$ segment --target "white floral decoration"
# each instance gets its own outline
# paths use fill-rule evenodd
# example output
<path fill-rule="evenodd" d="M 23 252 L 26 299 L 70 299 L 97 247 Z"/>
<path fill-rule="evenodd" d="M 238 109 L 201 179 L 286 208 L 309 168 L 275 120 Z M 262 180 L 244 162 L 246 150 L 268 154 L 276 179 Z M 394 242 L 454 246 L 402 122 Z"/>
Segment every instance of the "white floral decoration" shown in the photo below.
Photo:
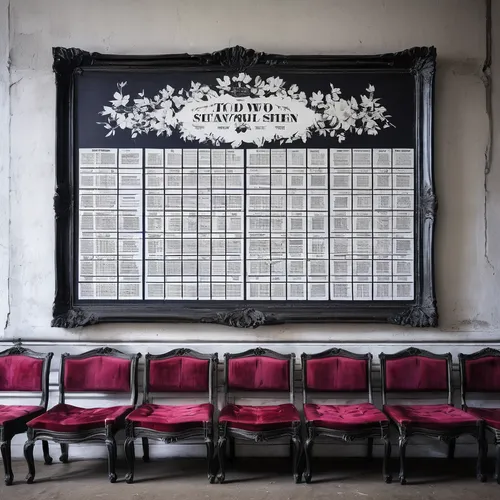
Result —
<path fill-rule="evenodd" d="M 315 133 L 321 136 L 335 138 L 340 143 L 346 139 L 346 134 L 369 135 L 377 135 L 382 129 L 393 127 L 386 109 L 375 96 L 375 87 L 370 83 L 366 89 L 367 94 L 346 99 L 341 97 L 342 91 L 330 83 L 330 92 L 324 95 L 321 91 L 313 92 L 309 97 L 295 84 L 287 86 L 281 77 L 269 77 L 264 79 L 259 76 L 253 77 L 243 72 L 231 77 L 216 78 L 217 84 L 213 89 L 208 85 L 192 81 L 189 89 L 176 90 L 168 85 L 151 98 L 142 91 L 131 102 L 130 95 L 123 92 L 128 82 L 119 82 L 109 106 L 104 106 L 100 114 L 107 119 L 103 122 L 96 122 L 108 130 L 106 137 L 114 136 L 117 130 L 130 130 L 132 139 L 143 134 L 154 133 L 158 136 L 171 136 L 174 130 L 178 129 L 181 137 L 184 141 L 199 140 L 183 128 L 176 115 L 187 103 L 195 102 L 202 104 L 225 94 L 232 94 L 244 92 L 251 97 L 277 97 L 293 99 L 307 106 L 315 112 L 315 123 L 300 133 L 296 133 L 291 136 L 276 135 L 273 139 L 285 143 L 291 143 L 297 140 L 305 142 Z M 223 137 L 211 133 L 206 135 L 205 141 L 217 145 L 225 142 Z M 255 143 L 261 146 L 263 141 L 256 138 Z M 246 124 L 237 124 L 244 128 Z M 240 145 L 233 142 L 233 146 Z"/>

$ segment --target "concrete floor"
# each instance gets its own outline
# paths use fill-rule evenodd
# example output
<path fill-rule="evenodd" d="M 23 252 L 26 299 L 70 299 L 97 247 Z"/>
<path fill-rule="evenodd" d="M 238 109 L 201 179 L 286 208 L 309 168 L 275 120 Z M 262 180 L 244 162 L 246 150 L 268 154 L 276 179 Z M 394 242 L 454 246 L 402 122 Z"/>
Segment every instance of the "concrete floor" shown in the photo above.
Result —
<path fill-rule="evenodd" d="M 287 459 L 238 459 L 227 470 L 225 484 L 209 484 L 205 475 L 205 462 L 199 459 L 185 459 L 153 461 L 148 465 L 137 459 L 135 482 L 132 486 L 125 483 L 126 464 L 120 460 L 117 468 L 118 480 L 116 484 L 108 484 L 106 462 L 101 460 L 80 460 L 64 464 L 56 462 L 49 467 L 38 461 L 35 483 L 31 485 L 25 484 L 26 464 L 18 460 L 14 464 L 15 484 L 7 488 L 1 481 L 0 490 L 0 500 L 90 499 L 113 500 L 139 499 L 158 500 L 241 500 L 358 499 L 434 499 L 447 500 L 500 499 L 500 486 L 491 478 L 491 470 L 487 483 L 481 484 L 474 477 L 474 460 L 457 459 L 453 462 L 442 459 L 408 459 L 408 485 L 402 486 L 396 481 L 392 484 L 384 484 L 381 477 L 381 463 L 378 459 L 369 464 L 361 459 L 326 459 L 314 461 L 313 481 L 310 485 L 293 483 Z"/>

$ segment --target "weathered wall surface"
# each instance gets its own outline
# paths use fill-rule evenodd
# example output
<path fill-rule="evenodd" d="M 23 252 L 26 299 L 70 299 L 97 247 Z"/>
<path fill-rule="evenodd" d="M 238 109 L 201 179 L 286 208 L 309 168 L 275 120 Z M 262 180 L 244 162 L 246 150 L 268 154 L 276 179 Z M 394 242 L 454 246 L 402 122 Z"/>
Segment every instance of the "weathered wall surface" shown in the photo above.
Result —
<path fill-rule="evenodd" d="M 20 338 L 38 350 L 79 352 L 100 344 L 113 345 L 128 351 L 161 352 L 181 343 L 205 351 L 241 351 L 241 343 L 262 344 L 284 351 L 316 351 L 332 344 L 358 351 L 394 351 L 414 343 L 438 352 L 473 352 L 483 344 L 500 345 L 500 281 L 496 274 L 500 267 L 500 91 L 499 86 L 500 32 L 494 34 L 493 93 L 494 131 L 490 166 L 484 159 L 490 141 L 483 68 L 486 51 L 486 0 L 253 0 L 214 0 L 209 4 L 200 0 L 85 0 L 10 1 L 0 0 L 0 257 L 0 324 L 7 326 L 0 333 L 0 347 Z M 262 51 L 288 53 L 342 53 L 361 54 L 399 51 L 416 45 L 435 45 L 439 54 L 436 92 L 435 171 L 439 204 L 435 251 L 437 294 L 440 317 L 440 329 L 416 330 L 389 326 L 355 325 L 303 325 L 266 327 L 244 332 L 213 325 L 101 325 L 74 332 L 50 328 L 54 283 L 54 245 L 53 224 L 55 84 L 51 68 L 51 46 L 75 46 L 91 51 L 134 54 L 211 51 L 238 44 Z M 500 25 L 500 2 L 494 0 L 493 25 L 498 32 Z"/>
<path fill-rule="evenodd" d="M 10 111 L 9 86 L 10 82 L 9 77 L 9 0 L 0 0 L 0 205 L 1 209 L 0 222 L 0 325 L 3 329 L 4 325 L 8 319 L 9 307 L 9 227 L 9 208 L 10 204 L 9 197 L 9 175 L 10 159 L 9 155 L 10 145 L 9 131 Z"/>

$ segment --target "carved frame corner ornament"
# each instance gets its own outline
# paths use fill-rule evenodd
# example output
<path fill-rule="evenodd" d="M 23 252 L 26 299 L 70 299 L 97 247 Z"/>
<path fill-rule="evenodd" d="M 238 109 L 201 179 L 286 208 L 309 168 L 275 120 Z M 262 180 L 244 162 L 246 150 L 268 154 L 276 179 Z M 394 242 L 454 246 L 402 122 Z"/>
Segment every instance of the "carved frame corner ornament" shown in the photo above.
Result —
<path fill-rule="evenodd" d="M 389 323 L 402 326 L 421 327 L 436 327 L 438 324 L 438 314 L 435 300 L 419 305 L 413 306 L 402 312 L 389 318 Z"/>
<path fill-rule="evenodd" d="M 434 287 L 433 238 L 437 205 L 433 177 L 433 97 L 437 50 L 433 47 L 416 47 L 396 53 L 369 55 L 294 55 L 268 54 L 237 45 L 209 53 L 197 54 L 173 54 L 136 56 L 103 54 L 74 48 L 54 47 L 52 51 L 57 94 L 56 109 L 56 188 L 53 200 L 56 226 L 56 283 L 52 327 L 75 328 L 103 322 L 194 322 L 211 323 L 239 328 L 255 328 L 266 325 L 313 322 L 377 322 L 418 327 L 435 327 L 438 320 Z M 407 96 L 414 104 L 414 111 L 411 115 L 415 156 L 415 242 L 414 263 L 415 293 L 412 299 L 397 301 L 376 301 L 372 304 L 337 301 L 266 301 L 262 300 L 190 301 L 109 301 L 82 300 L 77 297 L 77 233 L 78 223 L 76 211 L 77 167 L 76 161 L 78 118 L 79 82 L 85 72 L 96 76 L 109 74 L 110 70 L 129 75 L 160 71 L 166 75 L 183 71 L 207 74 L 214 72 L 238 73 L 248 71 L 279 77 L 280 67 L 286 75 L 307 74 L 310 78 L 330 72 L 348 74 L 361 72 L 389 75 L 410 75 L 412 90 L 408 89 Z"/>
<path fill-rule="evenodd" d="M 410 71 L 416 76 L 421 75 L 425 82 L 430 83 L 435 74 L 437 53 L 436 48 L 432 46 L 433 47 L 417 47 L 408 51 L 413 59 L 413 66 Z"/>
<path fill-rule="evenodd" d="M 223 312 L 215 313 L 215 315 L 201 318 L 201 323 L 212 323 L 239 328 L 256 328 L 263 325 L 276 324 L 277 321 L 273 314 L 267 314 L 252 308 L 241 308 L 243 309 L 238 309 L 231 312 Z"/>
<path fill-rule="evenodd" d="M 53 61 L 53 71 L 59 79 L 60 78 L 66 75 L 70 75 L 74 70 L 84 65 L 86 66 L 94 64 L 95 53 L 91 53 L 77 48 L 52 47 Z"/>
<path fill-rule="evenodd" d="M 52 327 L 69 328 L 74 328 L 86 326 L 95 324 L 99 322 L 98 318 L 93 314 L 77 308 L 73 309 L 68 309 L 65 313 L 54 316 L 51 325 Z"/>

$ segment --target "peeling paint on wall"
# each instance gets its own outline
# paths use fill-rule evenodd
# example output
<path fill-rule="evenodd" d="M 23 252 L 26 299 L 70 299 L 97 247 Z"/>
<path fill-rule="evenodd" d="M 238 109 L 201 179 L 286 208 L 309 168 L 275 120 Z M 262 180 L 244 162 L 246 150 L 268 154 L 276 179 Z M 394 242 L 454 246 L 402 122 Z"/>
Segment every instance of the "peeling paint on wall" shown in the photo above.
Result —
<path fill-rule="evenodd" d="M 10 137 L 9 133 L 10 117 L 10 95 L 9 91 L 10 79 L 10 60 L 9 56 L 10 46 L 10 0 L 0 0 L 0 214 L 0 319 L 5 318 L 5 328 L 9 326 L 10 312 L 10 250 Z"/>
<path fill-rule="evenodd" d="M 486 41 L 485 46 L 485 59 L 482 71 L 482 79 L 485 86 L 486 96 L 485 95 L 486 112 L 488 119 L 488 135 L 485 153 L 484 182 L 484 256 L 488 265 L 495 271 L 495 267 L 490 260 L 488 250 L 488 199 L 489 193 L 488 180 L 492 166 L 493 129 L 492 91 L 492 76 L 491 72 L 492 58 L 492 0 L 485 0 L 486 5 L 485 28 Z"/>

